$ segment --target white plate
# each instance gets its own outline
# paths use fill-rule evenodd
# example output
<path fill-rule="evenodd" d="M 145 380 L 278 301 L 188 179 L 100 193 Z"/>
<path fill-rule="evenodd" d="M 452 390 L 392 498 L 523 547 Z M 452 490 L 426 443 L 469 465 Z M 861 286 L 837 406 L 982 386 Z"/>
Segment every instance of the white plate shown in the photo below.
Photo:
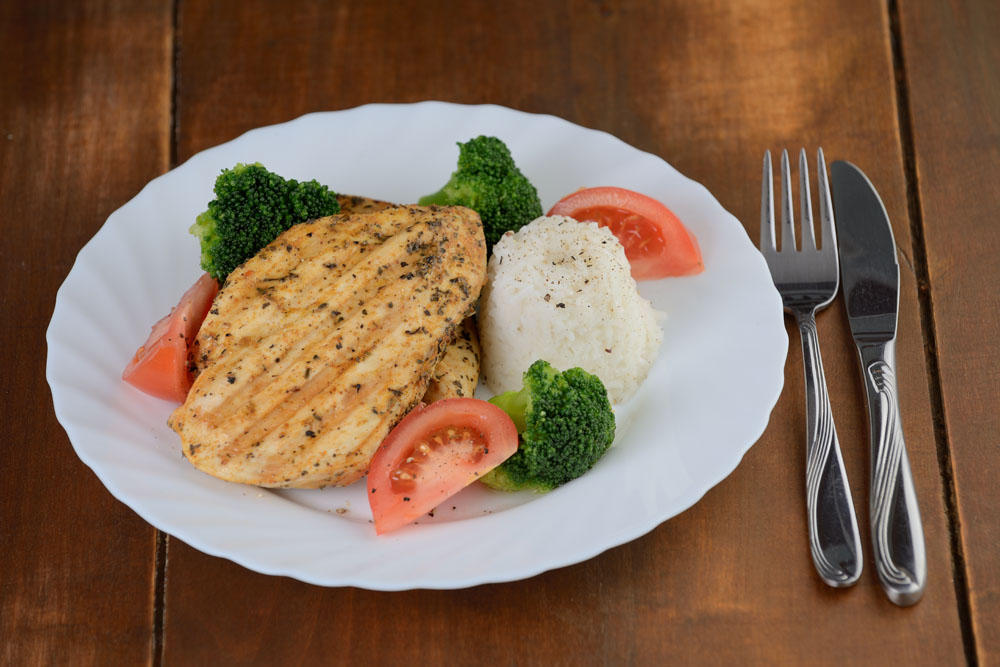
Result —
<path fill-rule="evenodd" d="M 258 129 L 195 156 L 176 169 L 150 182 L 138 195 L 114 213 L 82 251 L 59 293 L 48 333 L 47 373 L 56 413 L 78 454 L 112 493 L 154 526 L 209 554 L 226 557 L 250 569 L 329 586 L 350 585 L 373 589 L 454 588 L 518 579 L 584 560 L 641 535 L 687 508 L 731 472 L 764 429 L 781 388 L 787 344 L 780 301 L 763 261 L 740 224 L 706 190 L 654 155 L 644 153 L 603 132 L 583 128 L 556 117 L 523 113 L 506 108 L 425 102 L 411 105 L 369 105 L 345 111 L 310 114 L 284 124 Z M 210 199 L 216 174 L 235 163 L 259 161 L 287 178 L 316 179 L 338 191 L 407 203 L 442 186 L 454 169 L 458 142 L 482 134 L 499 136 L 508 144 L 520 168 L 536 185 L 546 210 L 561 196 L 583 186 L 612 185 L 641 191 L 666 203 L 699 238 L 707 269 L 700 276 L 642 283 L 641 292 L 668 315 L 661 353 L 637 395 L 618 409 L 619 435 L 615 446 L 588 474 L 546 495 L 506 494 L 470 487 L 423 522 L 383 537 L 375 537 L 362 484 L 320 491 L 271 491 L 220 481 L 194 469 L 181 456 L 178 438 L 165 424 L 173 405 L 141 394 L 120 381 L 120 373 L 153 324 L 200 274 L 198 243 L 186 230 Z"/>

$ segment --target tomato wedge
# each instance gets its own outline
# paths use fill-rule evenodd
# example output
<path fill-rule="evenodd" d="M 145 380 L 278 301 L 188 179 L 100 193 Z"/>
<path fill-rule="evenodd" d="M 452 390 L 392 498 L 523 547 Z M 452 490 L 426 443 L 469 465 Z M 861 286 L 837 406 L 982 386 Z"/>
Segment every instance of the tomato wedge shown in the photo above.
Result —
<path fill-rule="evenodd" d="M 454 398 L 417 406 L 390 432 L 374 456 L 369 469 L 367 494 L 374 517 L 376 533 L 380 535 L 406 525 L 431 511 L 441 503 L 514 454 L 518 446 L 518 434 L 513 421 L 502 409 L 487 402 L 472 398 Z"/>
<path fill-rule="evenodd" d="M 609 228 L 622 244 L 631 267 L 631 273 L 635 281 L 696 274 L 705 270 L 697 240 L 672 212 L 660 202 L 647 196 L 627 189 L 614 187 L 593 187 L 579 190 L 563 198 L 553 206 L 548 215 L 568 216 L 580 221 L 594 221 Z"/>
<path fill-rule="evenodd" d="M 177 306 L 172 309 L 170 313 L 155 324 L 147 340 L 137 351 L 123 372 L 122 379 L 147 394 L 170 401 L 183 402 L 192 384 L 188 361 L 189 342 L 193 341 L 218 291 L 218 282 L 206 272 L 185 292 Z"/>

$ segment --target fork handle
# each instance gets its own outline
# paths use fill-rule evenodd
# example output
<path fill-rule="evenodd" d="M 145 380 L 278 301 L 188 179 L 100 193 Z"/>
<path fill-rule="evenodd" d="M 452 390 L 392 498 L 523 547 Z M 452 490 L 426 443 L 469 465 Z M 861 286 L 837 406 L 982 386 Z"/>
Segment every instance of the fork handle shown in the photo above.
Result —
<path fill-rule="evenodd" d="M 846 587 L 858 582 L 863 566 L 860 536 L 855 512 L 832 415 L 817 333 L 814 311 L 796 313 L 802 344 L 805 377 L 807 428 L 806 448 L 807 458 L 806 491 L 810 547 L 815 567 L 823 581 L 832 587 Z"/>
<path fill-rule="evenodd" d="M 922 596 L 926 581 L 926 562 L 924 541 L 919 510 L 902 431 L 895 370 L 894 340 L 887 343 L 874 343 L 859 345 L 859 349 L 868 401 L 871 445 L 870 516 L 875 563 L 881 585 L 891 601 L 900 606 L 914 605 Z"/>

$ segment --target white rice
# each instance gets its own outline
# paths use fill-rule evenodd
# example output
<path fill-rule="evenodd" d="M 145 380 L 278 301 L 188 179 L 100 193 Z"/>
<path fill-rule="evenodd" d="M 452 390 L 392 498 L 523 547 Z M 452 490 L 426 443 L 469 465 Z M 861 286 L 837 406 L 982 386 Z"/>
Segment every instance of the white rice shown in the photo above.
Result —
<path fill-rule="evenodd" d="M 483 376 L 491 391 L 498 393 L 522 388 L 522 375 L 533 362 L 543 358 L 560 371 L 577 366 L 602 378 L 613 404 L 624 402 L 635 392 L 655 360 L 663 335 L 657 321 L 663 317 L 638 293 L 622 246 L 608 229 L 591 222 L 582 223 L 564 216 L 540 217 L 513 234 L 508 232 L 494 247 L 488 266 L 488 278 L 482 294 L 478 321 L 483 352 Z"/>

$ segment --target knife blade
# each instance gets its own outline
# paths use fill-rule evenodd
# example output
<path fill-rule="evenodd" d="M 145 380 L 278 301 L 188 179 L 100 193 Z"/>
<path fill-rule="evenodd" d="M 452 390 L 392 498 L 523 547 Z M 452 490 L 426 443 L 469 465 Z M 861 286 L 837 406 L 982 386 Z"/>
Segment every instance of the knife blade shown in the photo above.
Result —
<path fill-rule="evenodd" d="M 909 606 L 920 600 L 926 585 L 926 561 L 923 531 L 902 430 L 895 367 L 895 351 L 899 290 L 899 270 L 893 233 L 885 207 L 871 182 L 859 168 L 849 162 L 837 161 L 831 167 L 834 207 L 838 224 L 838 243 L 844 299 L 852 334 L 857 350 L 867 397 L 870 433 L 871 476 L 870 481 L 870 517 L 875 565 L 882 586 L 891 601 L 899 606 Z"/>

